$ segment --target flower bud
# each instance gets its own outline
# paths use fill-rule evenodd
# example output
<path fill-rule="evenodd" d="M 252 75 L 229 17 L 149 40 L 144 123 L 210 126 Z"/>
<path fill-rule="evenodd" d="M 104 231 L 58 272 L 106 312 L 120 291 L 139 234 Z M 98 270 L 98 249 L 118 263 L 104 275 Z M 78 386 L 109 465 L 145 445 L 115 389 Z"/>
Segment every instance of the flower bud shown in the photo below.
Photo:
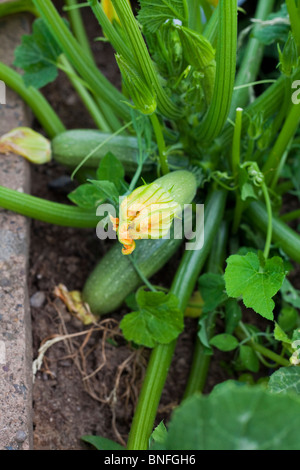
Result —
<path fill-rule="evenodd" d="M 43 164 L 49 162 L 51 159 L 51 145 L 50 141 L 40 134 L 29 128 L 23 127 L 19 127 L 2 136 L 0 139 L 0 153 L 14 153 L 22 156 L 31 162 L 37 164 Z"/>
<path fill-rule="evenodd" d="M 183 48 L 183 53 L 188 63 L 197 69 L 197 70 L 204 71 L 205 68 L 210 66 L 215 65 L 215 50 L 211 44 L 209 40 L 202 35 L 188 28 L 181 26 L 177 26 L 177 28 Z"/>
<path fill-rule="evenodd" d="M 297 47 L 294 39 L 291 33 L 290 34 L 282 52 L 278 44 L 279 62 L 279 67 L 281 72 L 285 75 L 289 77 L 291 76 L 294 70 L 298 65 L 298 58 Z"/>
<path fill-rule="evenodd" d="M 128 92 L 132 99 L 135 106 L 134 107 L 144 114 L 151 114 L 155 111 L 157 106 L 156 97 L 154 91 L 149 89 L 148 85 L 144 82 L 140 75 L 134 70 L 133 66 L 123 59 L 124 58 L 117 53 L 116 58 L 119 67 L 126 87 Z"/>

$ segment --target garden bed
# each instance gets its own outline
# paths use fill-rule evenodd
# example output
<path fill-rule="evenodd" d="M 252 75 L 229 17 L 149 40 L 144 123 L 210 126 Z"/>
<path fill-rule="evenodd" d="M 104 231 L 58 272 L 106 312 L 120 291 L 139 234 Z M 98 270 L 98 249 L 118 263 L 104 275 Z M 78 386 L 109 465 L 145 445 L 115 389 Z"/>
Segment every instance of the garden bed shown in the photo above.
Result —
<path fill-rule="evenodd" d="M 80 439 L 85 435 L 101 436 L 126 446 L 134 412 L 137 404 L 150 355 L 150 349 L 126 341 L 119 327 L 120 320 L 132 309 L 124 303 L 122 307 L 86 326 L 70 312 L 60 298 L 55 294 L 55 288 L 62 284 L 70 291 L 81 291 L 89 274 L 95 265 L 107 252 L 115 242 L 98 240 L 95 229 L 77 229 L 57 226 L 31 219 L 30 226 L 30 249 L 28 261 L 28 284 L 32 323 L 33 358 L 35 366 L 32 403 L 33 421 L 33 445 L 29 435 L 21 443 L 20 438 L 22 429 L 14 429 L 15 435 L 18 431 L 19 441 L 4 448 L 27 448 L 33 446 L 34 450 L 83 450 L 92 448 Z M 155 420 L 157 426 L 162 420 L 167 424 L 174 408 L 181 403 L 189 376 L 193 358 L 193 351 L 199 324 L 199 318 L 184 318 L 185 328 L 180 335 Z M 65 75 L 59 71 L 59 77 L 55 82 L 43 88 L 44 95 L 68 129 L 94 128 L 94 124 Z M 31 176 L 31 194 L 50 201 L 68 204 L 68 194 L 78 186 L 70 177 L 70 173 L 62 166 L 53 161 L 41 166 L 30 166 Z M 208 394 L 216 385 L 229 380 L 251 380 L 242 372 L 249 371 L 244 363 L 238 365 L 236 345 L 232 350 L 215 347 L 213 351 L 209 371 L 203 393 Z M 99 26 L 89 8 L 84 8 L 83 15 L 97 65 L 111 83 L 121 90 L 121 78 L 111 47 L 108 43 L 93 40 L 99 35 Z M 150 281 L 156 286 L 170 288 L 184 251 L 180 248 L 177 253 Z M 264 332 L 268 330 L 270 322 L 239 302 L 243 315 L 243 322 Z M 273 365 L 263 358 L 261 367 L 256 369 L 251 363 L 249 369 L 252 373 L 252 383 L 271 374 Z M 241 235 L 239 240 L 233 236 L 229 244 L 229 253 L 235 253 L 235 243 L 245 239 L 256 246 L 258 234 L 255 228 Z M 289 212 L 299 207 L 298 198 L 289 194 L 284 196 L 281 213 Z M 288 277 L 295 289 L 300 289 L 299 266 L 296 262 Z M 223 312 L 217 319 L 215 334 L 223 333 L 227 320 Z M 288 360 L 278 355 L 271 355 L 264 349 L 267 358 L 275 361 L 275 366 L 288 364 Z M 274 313 L 276 320 L 282 308 L 282 298 L 278 295 Z M 233 192 L 232 187 L 227 208 L 229 215 L 234 209 Z M 36 119 L 32 127 L 39 132 L 45 132 Z M 25 231 L 29 221 L 19 217 Z M 297 231 L 299 219 L 291 223 L 292 228 Z M 249 343 L 241 335 L 239 346 Z M 63 1 L 52 2 L 61 10 Z M 265 336 L 273 347 L 269 331 Z M 31 360 L 28 355 L 26 364 L 31 368 Z M 261 346 L 259 333 L 255 340 Z M 16 165 L 23 164 L 22 160 L 16 159 Z M 276 251 L 277 246 L 272 244 L 271 249 Z M 268 249 L 263 255 L 268 259 Z M 25 183 L 24 190 L 29 191 Z"/>
<path fill-rule="evenodd" d="M 79 336 L 54 345 L 47 353 L 42 369 L 37 375 L 33 389 L 34 433 L 34 449 L 84 449 L 88 446 L 79 439 L 84 434 L 100 435 L 122 443 L 126 442 L 134 409 L 149 355 L 148 349 L 137 352 L 120 338 L 118 324 L 126 311 L 126 307 L 111 315 L 106 316 L 102 326 L 106 335 L 111 336 L 117 345 L 103 339 L 103 332 L 95 331 L 90 338 Z M 38 292 L 46 297 L 41 307 L 31 307 L 33 323 L 33 354 L 36 359 L 41 343 L 55 335 L 76 334 L 90 329 L 68 313 L 60 300 L 53 296 L 54 287 L 62 283 L 70 290 L 81 290 L 87 277 L 94 265 L 111 245 L 111 241 L 99 241 L 94 229 L 77 229 L 57 227 L 37 221 L 31 221 L 31 240 L 29 282 L 30 298 Z M 157 421 L 168 418 L 172 410 L 181 400 L 187 378 L 192 357 L 197 321 L 189 319 L 187 328 L 180 339 L 162 399 Z M 68 128 L 92 128 L 93 124 L 64 75 L 60 74 L 59 80 L 45 88 L 45 94 Z M 32 167 L 32 194 L 59 202 L 66 202 L 66 196 L 75 185 L 68 180 L 69 173 L 55 163 L 40 167 Z M 110 45 L 95 43 L 93 49 L 100 68 L 112 82 L 119 86 L 120 78 Z M 154 282 L 167 286 L 171 284 L 176 258 L 156 276 Z M 205 391 L 211 390 L 215 382 L 223 380 L 227 374 L 219 367 L 217 358 Z M 99 34 L 98 25 L 87 11 L 86 21 L 91 39 Z M 102 366 L 102 370 L 85 382 L 85 378 Z"/>

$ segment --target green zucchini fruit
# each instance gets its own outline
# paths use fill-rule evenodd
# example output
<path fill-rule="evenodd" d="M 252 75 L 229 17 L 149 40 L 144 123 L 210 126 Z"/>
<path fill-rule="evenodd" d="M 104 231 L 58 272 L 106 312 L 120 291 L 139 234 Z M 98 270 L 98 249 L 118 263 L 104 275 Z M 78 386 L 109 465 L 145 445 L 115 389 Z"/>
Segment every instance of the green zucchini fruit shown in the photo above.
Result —
<path fill-rule="evenodd" d="M 98 130 L 88 129 L 77 129 L 64 132 L 56 136 L 52 141 L 52 151 L 54 160 L 61 164 L 71 168 L 74 168 L 81 163 L 84 158 L 103 142 L 104 142 L 111 136 Z M 112 152 L 123 164 L 126 173 L 134 173 L 137 167 L 138 147 L 137 138 L 130 136 L 123 136 L 119 135 L 113 137 L 93 154 L 86 163 L 86 167 L 97 168 L 101 160 L 108 152 Z M 154 164 L 150 160 L 145 162 L 144 167 L 144 172 L 153 170 Z"/>
<path fill-rule="evenodd" d="M 120 243 L 116 243 L 105 255 L 96 266 L 88 278 L 84 286 L 82 294 L 83 300 L 89 304 L 92 312 L 96 315 L 104 315 L 116 310 L 122 305 L 125 299 L 129 294 L 137 289 L 143 282 L 136 271 L 128 256 L 122 254 Z M 168 262 L 178 249 L 183 240 L 176 239 L 159 239 L 155 240 L 139 240 L 135 250 L 135 258 L 139 268 L 148 279 L 157 272 Z"/>
<path fill-rule="evenodd" d="M 93 129 L 77 129 L 67 131 L 57 135 L 52 141 L 52 152 L 54 160 L 63 165 L 70 168 L 74 168 L 78 166 L 87 155 L 103 142 L 104 142 L 112 135 Z M 137 160 L 139 151 L 136 137 L 119 135 L 113 137 L 93 154 L 88 160 L 84 166 L 93 168 L 97 168 L 102 158 L 109 152 L 113 153 L 122 163 L 127 174 L 133 174 L 137 168 Z M 174 156 L 169 156 L 169 164 L 176 168 L 187 168 L 189 164 L 189 160 L 185 157 Z M 155 170 L 156 167 L 155 162 L 149 159 L 144 162 L 143 172 L 149 172 Z"/>
<path fill-rule="evenodd" d="M 137 288 L 142 282 L 128 256 L 121 253 L 121 245 L 117 244 L 101 260 L 87 280 L 83 290 L 83 298 L 89 305 L 93 313 L 98 315 L 105 314 L 117 309 L 129 294 Z M 145 185 L 145 190 L 138 192 L 139 196 L 133 196 L 139 188 L 132 193 L 134 204 L 138 203 L 146 206 L 152 197 L 158 195 L 158 201 L 162 195 L 157 188 L 160 187 L 170 195 L 170 202 L 169 207 L 174 207 L 173 202 L 177 202 L 183 210 L 183 205 L 191 203 L 195 196 L 197 188 L 197 183 L 194 174 L 185 170 L 180 170 L 168 174 L 154 181 L 155 184 Z M 134 252 L 136 264 L 147 279 L 160 269 L 173 255 L 183 240 L 177 239 L 171 233 L 170 238 L 154 239 L 139 239 Z M 129 220 L 131 226 L 135 225 L 135 218 Z M 129 225 L 128 230 L 129 238 L 131 234 Z M 129 211 L 131 206 L 128 202 Z"/>

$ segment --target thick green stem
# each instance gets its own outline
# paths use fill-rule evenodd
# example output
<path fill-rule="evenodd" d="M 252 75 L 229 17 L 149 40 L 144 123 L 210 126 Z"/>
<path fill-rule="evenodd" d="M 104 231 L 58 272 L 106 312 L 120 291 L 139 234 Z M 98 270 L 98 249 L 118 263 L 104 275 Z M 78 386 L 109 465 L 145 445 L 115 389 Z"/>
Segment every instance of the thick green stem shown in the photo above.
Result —
<path fill-rule="evenodd" d="M 263 168 L 263 172 L 265 173 L 266 182 L 270 182 L 279 165 L 281 160 L 284 155 L 289 144 L 291 140 L 295 134 L 299 125 L 300 119 L 300 105 L 293 104 L 284 124 L 282 129 L 273 147 Z"/>
<path fill-rule="evenodd" d="M 275 363 L 284 367 L 287 367 L 291 365 L 289 361 L 271 350 L 260 344 L 254 341 L 254 340 L 251 336 L 251 334 L 247 329 L 245 325 L 241 322 L 240 322 L 239 326 L 240 327 L 236 329 L 236 334 L 239 339 L 242 340 L 249 338 L 248 344 L 252 348 L 257 352 L 263 356 L 268 358 L 275 362 Z"/>
<path fill-rule="evenodd" d="M 292 32 L 296 42 L 298 51 L 298 55 L 300 55 L 300 30 L 299 26 L 300 22 L 300 8 L 299 3 L 297 7 L 295 0 L 286 0 L 286 3 L 290 19 Z"/>
<path fill-rule="evenodd" d="M 269 255 L 271 245 L 272 237 L 272 222 L 273 218 L 272 211 L 272 207 L 270 197 L 268 192 L 268 188 L 264 182 L 262 185 L 262 191 L 264 196 L 266 207 L 268 217 L 268 221 L 265 246 L 264 252 L 264 256 L 266 260 L 267 259 Z"/>
<path fill-rule="evenodd" d="M 110 43 L 115 50 L 119 54 L 126 60 L 130 62 L 134 63 L 134 59 L 131 51 L 126 44 L 112 24 L 106 15 L 101 5 L 98 0 L 90 0 L 90 4 L 91 8 L 103 31 L 103 32 L 108 39 Z"/>
<path fill-rule="evenodd" d="M 241 156 L 240 154 L 241 146 L 241 138 L 242 124 L 243 108 L 236 108 L 236 114 L 235 125 L 233 138 L 232 153 L 232 171 L 234 176 L 237 177 L 239 169 Z M 239 193 L 237 190 L 236 195 L 236 204 L 234 214 L 233 230 L 233 234 L 237 233 L 239 227 L 243 209 L 243 202 Z"/>
<path fill-rule="evenodd" d="M 123 102 L 125 98 L 104 76 L 98 69 L 91 59 L 87 57 L 78 41 L 76 40 L 50 0 L 33 0 L 34 3 L 40 14 L 45 21 L 49 29 L 76 70 L 89 85 L 94 92 L 95 95 L 102 99 L 105 103 L 109 105 L 114 113 L 121 118 L 125 120 L 130 120 L 130 113 L 127 106 Z"/>
<path fill-rule="evenodd" d="M 236 175 L 239 169 L 240 163 L 241 138 L 242 125 L 242 121 L 243 109 L 241 108 L 237 108 L 235 112 L 235 125 L 233 138 L 232 153 L 232 170 L 234 175 Z"/>
<path fill-rule="evenodd" d="M 161 126 L 159 121 L 155 113 L 153 113 L 150 117 L 153 128 L 155 134 L 158 147 L 159 156 L 162 173 L 164 175 L 168 173 L 169 173 L 169 168 L 168 166 L 166 150 L 164 138 Z"/>
<path fill-rule="evenodd" d="M 237 4 L 236 0 L 220 0 L 218 11 L 219 11 L 219 21 L 218 26 L 219 31 L 216 58 L 216 78 L 211 105 L 201 124 L 199 135 L 199 140 L 206 142 L 210 142 L 219 135 L 226 122 L 230 108 L 233 93 L 236 65 L 237 29 Z"/>
<path fill-rule="evenodd" d="M 148 448 L 148 443 L 153 427 L 160 399 L 176 345 L 176 340 L 171 343 L 166 345 L 159 345 L 153 349 L 135 413 L 129 437 L 127 448 L 131 450 L 144 450 Z M 171 292 L 176 295 L 179 301 L 179 308 L 184 310 L 194 289 L 195 284 L 211 248 L 212 243 L 216 232 L 222 220 L 225 204 L 226 196 L 226 192 L 222 191 L 213 191 L 205 205 L 205 222 L 204 226 L 205 238 L 204 246 L 200 249 L 192 251 L 186 251 L 183 257 L 172 284 L 171 288 Z"/>
<path fill-rule="evenodd" d="M 68 14 L 70 21 L 72 30 L 76 38 L 87 56 L 92 60 L 94 60 L 89 40 L 87 36 L 86 29 L 82 19 L 80 9 L 78 6 L 78 0 L 64 0 L 68 8 Z"/>
<path fill-rule="evenodd" d="M 191 29 L 196 31 L 200 33 L 202 32 L 202 23 L 200 5 L 200 0 L 188 0 L 188 9 L 189 13 L 188 18 L 188 27 Z"/>
<path fill-rule="evenodd" d="M 214 47 L 216 47 L 218 34 L 218 29 L 219 9 L 219 4 L 215 9 L 212 15 L 206 25 L 204 29 L 203 34 L 211 43 Z"/>
<path fill-rule="evenodd" d="M 110 128 L 97 105 L 87 89 L 81 82 L 79 78 L 76 74 L 73 68 L 65 56 L 61 55 L 58 61 L 63 65 L 63 69 L 85 106 L 89 113 L 93 119 L 97 127 L 101 130 L 105 132 L 111 132 L 112 129 Z"/>
<path fill-rule="evenodd" d="M 300 209 L 297 209 L 297 210 L 290 212 L 281 216 L 280 219 L 284 222 L 289 222 L 294 220 L 300 218 Z"/>
<path fill-rule="evenodd" d="M 0 63 L 0 78 L 8 87 L 12 89 L 27 103 L 50 138 L 52 138 L 66 130 L 63 124 L 51 106 L 41 93 L 36 89 L 32 87 L 26 87 L 22 78 L 16 71 L 2 63 Z"/>
<path fill-rule="evenodd" d="M 264 50 L 264 46 L 259 40 L 252 36 L 249 40 L 245 50 L 243 54 L 243 58 L 235 81 L 235 87 L 249 83 L 254 81 L 258 74 L 263 56 Z M 249 88 L 241 88 L 234 91 L 232 99 L 229 117 L 233 118 L 237 107 L 245 107 L 249 100 Z M 255 19 L 264 21 L 273 10 L 275 0 L 259 0 L 255 15 Z M 254 26 L 254 31 L 261 26 Z"/>
<path fill-rule="evenodd" d="M 272 223 L 272 241 L 280 246 L 285 253 L 293 260 L 298 263 L 300 263 L 300 235 L 293 230 L 281 220 L 278 218 L 273 216 Z M 265 233 L 267 233 L 268 227 L 268 214 L 265 206 L 261 201 L 256 201 L 251 203 L 249 207 L 245 213 L 246 221 L 251 224 L 259 230 L 261 230 Z"/>
<path fill-rule="evenodd" d="M 279 79 L 264 92 L 250 105 L 246 108 L 243 114 L 243 133 L 246 129 L 249 124 L 249 119 L 254 116 L 260 112 L 263 112 L 264 119 L 267 120 L 277 112 L 281 108 L 285 93 L 285 86 L 287 78 L 282 75 Z M 228 148 L 231 144 L 234 130 L 231 124 L 227 124 L 220 137 L 220 146 L 223 148 Z M 300 77 L 300 73 L 298 73 L 292 78 L 296 80 Z"/>
<path fill-rule="evenodd" d="M 189 376 L 183 398 L 186 398 L 196 393 L 201 393 L 205 385 L 210 363 L 212 356 L 206 353 L 206 349 L 197 336 L 195 346 L 191 368 Z M 225 258 L 228 229 L 227 224 L 223 222 L 214 241 L 213 245 L 207 264 L 207 272 L 216 273 L 222 272 L 222 266 Z M 206 322 L 206 332 L 208 339 L 213 336 L 215 329 L 215 321 L 217 312 L 213 311 L 208 314 Z"/>
<path fill-rule="evenodd" d="M 32 2 L 32 0 L 16 0 L 14 1 L 10 1 L 3 3 L 0 4 L 0 18 L 9 15 L 23 12 L 27 12 L 31 13 L 36 16 L 37 12 Z"/>
<path fill-rule="evenodd" d="M 26 194 L 7 188 L 0 186 L 0 207 L 34 219 L 53 224 L 66 227 L 87 228 L 95 227 L 101 218 L 96 216 L 96 211 L 88 211 L 74 206 L 57 203 L 49 201 L 30 195 Z"/>
<path fill-rule="evenodd" d="M 131 8 L 126 0 L 111 0 L 120 19 L 122 26 L 126 32 L 131 51 L 135 61 L 135 65 L 138 69 L 138 71 L 145 80 L 149 87 L 153 89 L 157 96 L 158 108 L 163 115 L 171 119 L 175 119 L 180 117 L 182 113 L 180 109 L 174 104 L 166 93 L 161 84 L 160 80 L 150 56 L 146 45 L 137 22 L 134 16 Z"/>

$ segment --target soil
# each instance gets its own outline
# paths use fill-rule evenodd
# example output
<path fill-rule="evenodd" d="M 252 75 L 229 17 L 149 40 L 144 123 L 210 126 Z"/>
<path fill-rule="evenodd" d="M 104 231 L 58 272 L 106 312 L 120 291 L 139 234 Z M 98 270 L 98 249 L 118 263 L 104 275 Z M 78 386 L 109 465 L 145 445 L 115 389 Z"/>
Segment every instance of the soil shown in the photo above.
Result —
<path fill-rule="evenodd" d="M 94 229 L 83 230 L 54 226 L 32 220 L 29 280 L 30 298 L 39 291 L 43 305 L 32 307 L 33 357 L 37 359 L 40 346 L 49 340 L 62 335 L 66 337 L 47 349 L 40 369 L 36 375 L 33 391 L 34 431 L 34 450 L 86 450 L 91 448 L 80 439 L 84 435 L 98 435 L 112 439 L 122 444 L 126 443 L 133 413 L 149 356 L 149 350 L 135 348 L 124 341 L 118 327 L 119 321 L 128 310 L 126 306 L 111 315 L 100 318 L 96 325 L 84 326 L 80 320 L 70 314 L 62 302 L 53 293 L 54 287 L 62 283 L 70 290 L 81 290 L 88 275 L 96 263 L 111 246 L 111 242 L 98 240 Z M 187 319 L 184 333 L 180 336 L 157 416 L 157 424 L 163 419 L 166 423 L 174 407 L 181 401 L 189 371 L 196 332 L 197 320 Z M 68 128 L 94 128 L 93 122 L 62 73 L 57 80 L 43 89 L 45 95 Z M 40 167 L 32 167 L 32 194 L 54 201 L 68 203 L 67 194 L 75 187 L 66 170 L 53 162 Z M 116 86 L 120 86 L 120 79 L 111 48 L 108 44 L 92 40 L 100 35 L 99 27 L 88 9 L 83 9 L 84 17 L 93 47 L 93 51 L 100 69 Z M 208 393 L 215 384 L 229 378 L 220 353 L 215 351 L 204 393 Z M 180 252 L 154 279 L 155 283 L 168 286 L 180 257 Z M 60 7 L 62 2 L 54 2 Z M 38 122 L 34 126 L 39 129 Z"/>

